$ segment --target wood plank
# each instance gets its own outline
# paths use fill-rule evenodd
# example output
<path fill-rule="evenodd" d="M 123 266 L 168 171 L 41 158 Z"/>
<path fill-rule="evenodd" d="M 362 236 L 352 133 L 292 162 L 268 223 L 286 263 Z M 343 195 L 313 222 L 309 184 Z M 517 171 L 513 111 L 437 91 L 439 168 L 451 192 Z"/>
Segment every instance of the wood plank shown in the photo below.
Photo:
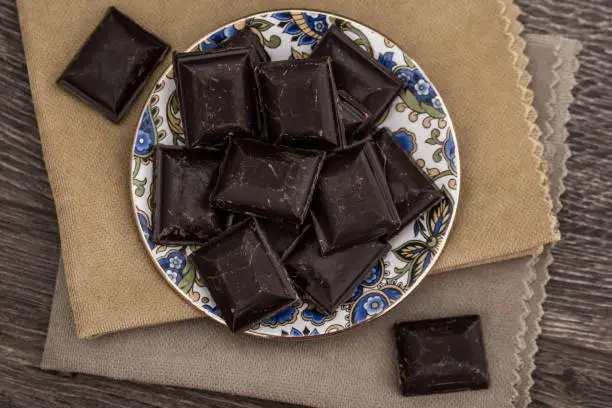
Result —
<path fill-rule="evenodd" d="M 612 60 L 610 53 L 612 42 L 612 3 L 605 0 L 591 1 L 583 0 L 519 0 L 523 13 L 521 19 L 529 32 L 557 34 L 580 40 L 585 48 L 580 56 L 581 67 L 577 76 L 578 84 L 574 91 L 575 102 L 570 109 L 572 119 L 568 127 L 570 134 L 568 141 L 573 154 L 567 164 L 569 172 L 565 182 L 567 190 L 562 198 L 563 208 L 559 216 L 562 240 L 553 251 L 554 262 L 550 269 L 551 279 L 547 287 L 548 297 L 544 305 L 545 314 L 542 321 L 542 334 L 538 341 L 540 349 L 536 356 L 535 384 L 532 390 L 533 407 L 610 407 L 612 403 L 612 211 L 612 149 L 610 131 L 612 123 Z"/>

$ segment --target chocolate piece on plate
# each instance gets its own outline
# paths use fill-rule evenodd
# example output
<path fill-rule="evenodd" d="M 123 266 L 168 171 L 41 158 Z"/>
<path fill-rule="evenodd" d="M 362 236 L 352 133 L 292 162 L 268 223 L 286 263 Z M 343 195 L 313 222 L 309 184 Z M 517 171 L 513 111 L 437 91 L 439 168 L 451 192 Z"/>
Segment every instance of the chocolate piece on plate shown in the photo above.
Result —
<path fill-rule="evenodd" d="M 110 7 L 101 21 L 58 79 L 58 84 L 115 122 L 119 122 L 125 115 L 145 85 L 146 81 L 170 50 L 169 44 L 147 31 L 114 7 Z"/>
<path fill-rule="evenodd" d="M 302 228 L 293 225 L 271 221 L 263 218 L 257 218 L 258 223 L 264 232 L 271 248 L 280 256 L 281 258 L 300 235 Z M 229 226 L 237 224 L 250 217 L 248 215 L 236 213 L 230 213 Z"/>
<path fill-rule="evenodd" d="M 422 172 L 416 164 L 409 152 L 405 150 L 388 128 L 382 128 L 377 131 L 374 138 L 378 146 L 385 176 L 395 205 L 404 226 L 423 212 L 440 202 L 443 196 L 442 192 L 431 179 Z"/>
<path fill-rule="evenodd" d="M 223 142 L 229 137 L 259 138 L 258 111 L 255 94 L 255 85 L 250 59 L 251 49 L 244 48 L 212 53 L 208 52 L 174 53 L 174 69 L 181 109 L 182 120 L 188 146 L 216 145 Z"/>
<path fill-rule="evenodd" d="M 368 125 L 374 123 L 383 113 L 392 101 L 399 93 L 403 85 L 399 79 L 388 69 L 368 55 L 366 51 L 357 45 L 336 26 L 331 26 L 327 32 L 312 52 L 310 58 L 331 57 L 334 77 L 337 89 L 346 91 L 372 114 L 368 121 Z"/>
<path fill-rule="evenodd" d="M 376 150 L 375 144 L 371 141 L 366 141 L 331 155 L 326 159 L 318 181 L 311 207 L 312 218 L 323 255 L 391 234 L 399 228 L 401 221 L 392 200 Z"/>
<path fill-rule="evenodd" d="M 232 50 L 242 48 L 247 48 L 252 47 L 253 54 L 254 54 L 252 59 L 253 67 L 258 63 L 270 61 L 270 59 L 268 55 L 260 41 L 258 36 L 254 32 L 248 28 L 239 31 L 233 36 L 209 49 L 203 51 L 213 51 Z"/>
<path fill-rule="evenodd" d="M 211 195 L 212 205 L 225 210 L 252 215 L 294 225 L 301 225 L 307 216 L 314 189 L 325 157 L 325 152 L 301 150 L 283 146 L 275 146 L 247 139 L 239 139 L 230 141 L 217 183 Z"/>
<path fill-rule="evenodd" d="M 293 225 L 275 222 L 261 218 L 263 219 L 258 219 L 259 224 L 264 232 L 271 247 L 281 258 L 285 252 L 286 252 L 298 237 L 300 234 L 300 229 Z"/>
<path fill-rule="evenodd" d="M 208 149 L 186 149 L 160 145 L 155 151 L 154 176 L 153 226 L 152 241 L 159 244 L 202 244 L 223 231 L 226 224 L 227 213 L 209 206 L 209 195 L 216 181 L 219 166 L 223 158 L 223 151 Z"/>
<path fill-rule="evenodd" d="M 260 104 L 262 108 L 264 129 L 269 141 L 273 143 L 305 148 L 326 150 L 344 147 L 344 133 L 337 106 L 338 98 L 333 80 L 329 58 L 317 59 L 277 61 L 258 65 L 254 72 L 258 86 Z"/>
<path fill-rule="evenodd" d="M 396 340 L 399 353 L 399 363 L 402 391 L 405 396 L 412 396 L 488 388 L 489 378 L 485 356 L 480 320 L 479 316 L 463 316 L 443 319 L 401 323 L 395 325 Z"/>
<path fill-rule="evenodd" d="M 351 145 L 352 141 L 364 138 L 369 133 L 363 128 L 367 124 L 371 115 L 370 112 L 351 96 L 346 92 L 342 90 L 338 91 L 339 97 L 339 109 L 344 128 L 345 139 L 347 143 Z"/>
<path fill-rule="evenodd" d="M 234 332 L 245 330 L 254 324 L 271 316 L 296 302 L 298 298 L 285 269 L 280 263 L 277 255 L 270 247 L 263 232 L 255 219 L 251 218 L 232 227 L 222 234 L 207 243 L 191 255 L 197 268 L 219 309 L 223 318 L 230 329 Z"/>
<path fill-rule="evenodd" d="M 380 239 L 354 246 L 327 256 L 321 256 L 320 249 L 314 230 L 308 227 L 300 237 L 288 254 L 284 257 L 283 262 L 296 287 L 308 297 L 320 312 L 330 315 L 350 296 L 353 291 L 365 278 L 375 265 L 392 247 L 385 240 Z"/>

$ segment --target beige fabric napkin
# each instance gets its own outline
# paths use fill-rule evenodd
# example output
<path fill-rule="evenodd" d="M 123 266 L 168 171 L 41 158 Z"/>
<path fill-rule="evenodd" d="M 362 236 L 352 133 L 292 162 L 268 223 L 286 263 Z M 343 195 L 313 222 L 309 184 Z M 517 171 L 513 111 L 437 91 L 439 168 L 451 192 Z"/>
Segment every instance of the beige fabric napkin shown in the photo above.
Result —
<path fill-rule="evenodd" d="M 228 334 L 226 329 L 208 320 L 191 321 L 113 334 L 94 340 L 79 340 L 75 334 L 63 272 L 59 274 L 42 365 L 46 369 L 82 372 L 122 379 L 212 390 L 280 401 L 326 407 L 370 406 L 376 403 L 391 407 L 509 407 L 514 401 L 516 408 L 528 405 L 536 342 L 551 257 L 548 247 L 542 256 L 535 258 L 522 258 L 429 277 L 412 295 L 387 315 L 363 327 L 334 338 L 319 341 L 298 343 L 278 342 Z M 489 390 L 413 398 L 400 397 L 391 326 L 398 321 L 477 313 L 482 316 L 486 351 L 491 373 L 491 385 Z M 561 130 L 545 133 L 545 151 L 565 151 L 565 126 L 577 62 L 578 43 L 556 37 L 529 36 L 530 72 L 534 75 L 535 105 L 542 114 L 539 119 L 542 128 Z M 566 155 L 549 154 L 551 191 L 562 191 Z"/>
<path fill-rule="evenodd" d="M 43 150 L 57 209 L 68 288 L 78 336 L 85 338 L 125 329 L 193 318 L 201 315 L 176 295 L 159 275 L 138 237 L 129 197 L 128 174 L 129 154 L 138 115 L 152 84 L 143 93 L 128 116 L 117 126 L 56 86 L 55 81 L 109 5 L 113 4 L 181 50 L 211 30 L 239 17 L 264 10 L 295 7 L 295 2 L 287 0 L 240 1 L 238 7 L 227 7 L 226 3 L 211 0 L 183 1 L 118 0 L 114 1 L 57 0 L 52 2 L 40 0 L 18 1 L 22 34 Z M 419 62 L 438 87 L 452 115 L 459 143 L 462 178 L 457 218 L 447 246 L 436 266 L 440 271 L 534 253 L 557 238 L 543 175 L 534 110 L 530 106 L 532 95 L 525 87 L 530 77 L 525 71 L 524 42 L 518 37 L 521 27 L 516 18 L 520 10 L 509 0 L 432 0 L 418 3 L 383 0 L 358 0 L 348 4 L 327 0 L 310 0 L 308 7 L 345 15 L 366 23 L 390 37 Z"/>

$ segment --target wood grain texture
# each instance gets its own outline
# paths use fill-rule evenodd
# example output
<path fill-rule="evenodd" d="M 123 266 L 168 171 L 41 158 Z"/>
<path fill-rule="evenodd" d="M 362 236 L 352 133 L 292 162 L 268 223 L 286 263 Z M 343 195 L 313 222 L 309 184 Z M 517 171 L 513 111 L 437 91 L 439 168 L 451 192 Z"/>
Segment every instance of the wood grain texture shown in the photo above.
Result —
<path fill-rule="evenodd" d="M 572 114 L 569 143 L 573 152 L 568 164 L 569 172 L 560 220 L 564 240 L 554 249 L 555 262 L 551 268 L 551 275 L 536 363 L 533 407 L 569 408 L 580 407 L 607 408 L 612 406 L 612 169 L 612 26 L 612 2 L 608 0 L 518 0 L 524 11 L 522 18 L 527 32 L 560 34 L 583 41 L 584 46 Z M 69 376 L 38 370 L 44 343 L 59 254 L 59 239 L 53 202 L 45 171 L 27 77 L 14 0 L 0 0 L 0 121 L 0 234 L 0 249 L 5 256 L 0 268 L 0 407 L 168 407 L 277 407 L 283 404 L 179 388 L 130 383 L 85 375 Z"/>
<path fill-rule="evenodd" d="M 551 280 L 547 287 L 548 297 L 544 305 L 545 313 L 542 322 L 542 334 L 538 341 L 540 350 L 536 355 L 535 385 L 532 389 L 533 407 L 580 407 L 607 408 L 612 406 L 612 138 L 612 75 L 612 3 L 608 0 L 518 0 L 523 10 L 522 21 L 529 32 L 561 35 L 580 40 L 585 48 L 580 56 L 581 67 L 577 75 L 578 83 L 574 91 L 575 102 L 570 109 L 572 119 L 568 126 L 570 134 L 568 141 L 573 154 L 567 164 L 569 172 L 565 182 L 567 190 L 562 198 L 563 208 L 559 215 L 562 240 L 553 250 L 554 262 L 550 268 Z"/>

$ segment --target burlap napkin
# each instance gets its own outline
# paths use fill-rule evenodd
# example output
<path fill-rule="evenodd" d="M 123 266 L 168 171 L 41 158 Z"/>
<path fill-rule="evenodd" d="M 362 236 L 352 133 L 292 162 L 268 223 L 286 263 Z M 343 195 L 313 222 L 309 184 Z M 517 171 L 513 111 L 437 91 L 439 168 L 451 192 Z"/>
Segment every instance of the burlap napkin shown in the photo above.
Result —
<path fill-rule="evenodd" d="M 387 315 L 359 329 L 322 341 L 299 343 L 276 342 L 229 334 L 226 329 L 208 320 L 191 321 L 113 334 L 94 340 L 79 340 L 75 333 L 63 272 L 59 272 L 42 368 L 64 371 L 88 373 L 122 379 L 212 390 L 307 405 L 331 407 L 384 405 L 391 407 L 508 407 L 514 402 L 516 407 L 525 407 L 529 401 L 533 360 L 545 293 L 544 288 L 551 258 L 547 248 L 542 256 L 535 258 L 521 258 L 429 277 L 412 295 Z M 491 375 L 491 385 L 489 390 L 413 398 L 400 397 L 391 327 L 397 321 L 465 314 L 477 313 L 482 315 L 486 349 Z M 529 54 L 533 62 L 530 66 L 536 92 L 535 105 L 542 114 L 539 122 L 543 129 L 560 129 L 545 133 L 545 151 L 565 151 L 562 155 L 548 155 L 551 190 L 561 192 L 567 154 L 564 131 L 577 62 L 578 43 L 553 37 L 529 36 Z"/>
<path fill-rule="evenodd" d="M 242 16 L 265 10 L 301 6 L 330 11 L 362 21 L 390 37 L 419 62 L 438 87 L 453 117 L 461 156 L 461 195 L 457 217 L 450 239 L 436 267 L 445 270 L 530 254 L 541 250 L 543 245 L 557 239 L 540 158 L 539 131 L 534 124 L 535 114 L 530 106 L 532 95 L 525 87 L 530 77 L 525 71 L 524 42 L 518 37 L 521 27 L 516 18 L 520 10 L 509 0 L 440 0 L 420 1 L 362 0 L 345 3 L 328 0 L 312 0 L 302 5 L 288 0 L 240 1 L 238 7 L 228 7 L 226 3 L 212 0 L 185 1 L 181 0 L 53 1 L 32 0 L 18 2 L 22 34 L 43 150 L 57 209 L 68 288 L 78 336 L 84 338 L 125 329 L 197 317 L 201 314 L 177 296 L 159 275 L 138 236 L 129 197 L 128 175 L 129 155 L 138 114 L 153 83 L 143 93 L 129 114 L 120 125 L 115 125 L 58 87 L 54 82 L 109 6 L 113 4 L 180 50 L 213 29 Z"/>

